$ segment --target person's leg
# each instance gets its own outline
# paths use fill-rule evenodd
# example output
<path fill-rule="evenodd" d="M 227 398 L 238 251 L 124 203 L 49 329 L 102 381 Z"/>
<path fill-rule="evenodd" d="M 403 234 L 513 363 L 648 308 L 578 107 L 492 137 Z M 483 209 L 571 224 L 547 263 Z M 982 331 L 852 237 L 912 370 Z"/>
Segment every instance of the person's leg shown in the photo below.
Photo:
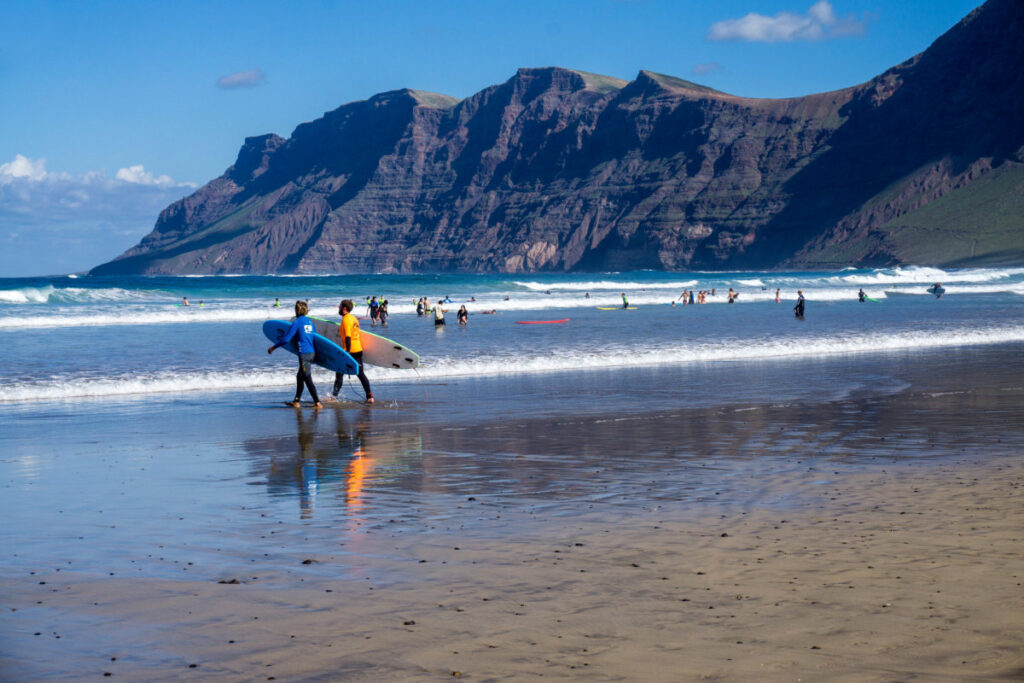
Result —
<path fill-rule="evenodd" d="M 332 394 L 335 398 L 337 398 L 342 388 L 344 379 L 344 373 L 336 373 L 333 387 Z"/>
<path fill-rule="evenodd" d="M 299 362 L 299 367 L 296 374 L 296 389 L 292 403 L 299 404 L 303 392 L 304 380 L 304 373 L 302 367 L 302 361 L 300 357 Z"/>
<path fill-rule="evenodd" d="M 359 365 L 359 371 L 357 376 L 364 390 L 367 402 L 373 402 L 373 396 L 368 379 L 365 374 L 363 360 L 363 352 L 359 352 L 352 355 Z"/>
<path fill-rule="evenodd" d="M 301 398 L 304 385 L 308 390 L 315 404 L 319 405 L 320 401 L 312 377 L 312 364 L 315 354 L 301 354 L 299 357 L 299 368 L 296 377 L 296 391 L 293 403 L 298 404 Z"/>
<path fill-rule="evenodd" d="M 312 377 L 311 372 L 305 375 L 305 383 L 308 390 L 315 404 L 320 404 L 320 400 Z"/>
<path fill-rule="evenodd" d="M 302 354 L 300 357 L 300 364 L 301 382 L 297 392 L 297 397 L 301 395 L 302 388 L 301 383 L 303 383 L 308 390 L 315 404 L 319 404 L 320 402 L 316 388 L 312 376 L 312 364 L 315 354 Z"/>

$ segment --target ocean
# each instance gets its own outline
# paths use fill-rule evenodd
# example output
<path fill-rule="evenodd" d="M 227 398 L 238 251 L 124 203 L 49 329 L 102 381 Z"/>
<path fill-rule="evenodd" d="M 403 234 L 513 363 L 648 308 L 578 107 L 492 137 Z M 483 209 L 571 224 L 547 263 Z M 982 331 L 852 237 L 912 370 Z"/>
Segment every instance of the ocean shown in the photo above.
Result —
<path fill-rule="evenodd" d="M 857 354 L 868 374 L 879 354 L 911 354 L 927 349 L 955 349 L 1024 341 L 1024 268 L 943 269 L 910 267 L 805 273 L 689 273 L 637 272 L 592 274 L 107 277 L 71 276 L 0 280 L 0 409 L 42 409 L 40 402 L 132 401 L 190 395 L 216 401 L 218 392 L 277 390 L 273 397 L 288 398 L 294 382 L 294 359 L 285 352 L 268 356 L 260 325 L 265 319 L 290 319 L 295 299 L 309 300 L 312 315 L 336 319 L 339 299 L 353 298 L 362 317 L 369 296 L 388 299 L 391 316 L 387 330 L 363 326 L 407 345 L 422 356 L 418 372 L 368 368 L 376 397 L 429 395 L 429 383 L 476 377 L 540 377 L 632 367 L 654 391 L 667 368 L 695 368 L 724 361 L 781 367 L 842 354 Z M 415 300 L 449 298 L 446 328 L 436 330 L 430 317 L 416 317 Z M 670 305 L 684 290 L 716 292 L 704 305 Z M 786 373 L 772 391 L 799 391 L 803 383 L 799 373 Z M 799 289 L 807 299 L 806 318 L 797 321 L 791 311 Z M 589 397 L 564 394 L 556 398 L 571 407 L 592 405 Z M 455 313 L 463 303 L 471 313 L 465 330 L 456 325 Z M 329 388 L 331 374 L 319 369 L 315 377 L 322 392 Z M 567 319 L 568 324 L 519 326 L 516 322 Z M 732 398 L 766 388 L 739 383 Z M 598 310 L 620 306 L 623 292 L 638 310 Z M 925 290 L 940 281 L 947 291 L 939 300 Z M 349 400 L 360 399 L 357 382 L 345 383 Z M 699 396 L 721 395 L 723 388 L 702 387 Z M 729 287 L 740 293 L 735 305 L 726 304 Z M 857 302 L 860 288 L 877 302 Z"/>

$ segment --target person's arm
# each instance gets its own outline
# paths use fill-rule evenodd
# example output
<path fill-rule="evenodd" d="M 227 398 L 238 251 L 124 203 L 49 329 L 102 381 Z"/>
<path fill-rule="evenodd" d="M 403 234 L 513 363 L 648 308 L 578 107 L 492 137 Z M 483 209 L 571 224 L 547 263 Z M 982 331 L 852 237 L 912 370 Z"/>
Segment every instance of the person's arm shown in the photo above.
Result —
<path fill-rule="evenodd" d="M 285 335 L 279 342 L 268 348 L 268 354 L 271 354 L 275 350 L 289 343 L 298 332 L 299 328 L 299 322 L 297 317 L 292 323 Z"/>
<path fill-rule="evenodd" d="M 351 326 L 347 323 L 346 318 L 348 316 L 343 316 L 342 323 L 341 323 L 344 342 L 344 350 L 349 353 L 351 353 L 351 343 L 352 339 L 351 334 Z"/>

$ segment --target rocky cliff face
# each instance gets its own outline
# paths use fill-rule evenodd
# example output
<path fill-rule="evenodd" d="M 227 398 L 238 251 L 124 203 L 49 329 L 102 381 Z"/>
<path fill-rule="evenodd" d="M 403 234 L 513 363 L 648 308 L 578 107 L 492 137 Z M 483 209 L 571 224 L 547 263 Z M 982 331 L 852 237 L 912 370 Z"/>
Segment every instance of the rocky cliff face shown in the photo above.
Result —
<path fill-rule="evenodd" d="M 195 193 L 167 208 L 143 242 L 93 273 L 200 273 L 498 271 L 633 269 L 807 268 L 908 262 L 946 264 L 1024 262 L 1024 40 L 1024 2 L 990 0 L 920 54 L 864 85 L 835 92 L 783 100 L 744 99 L 671 77 L 642 71 L 632 82 L 557 68 L 523 69 L 507 81 L 462 100 L 411 90 L 388 92 L 344 106 L 297 128 L 288 141 L 272 134 L 246 140 L 233 167 Z"/>

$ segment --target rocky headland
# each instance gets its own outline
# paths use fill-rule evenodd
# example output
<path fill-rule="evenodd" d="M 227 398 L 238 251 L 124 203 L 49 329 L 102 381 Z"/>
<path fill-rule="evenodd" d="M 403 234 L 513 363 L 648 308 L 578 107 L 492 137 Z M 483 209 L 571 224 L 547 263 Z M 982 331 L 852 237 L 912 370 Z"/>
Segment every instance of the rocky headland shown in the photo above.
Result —
<path fill-rule="evenodd" d="M 406 89 L 347 104 L 297 128 L 287 140 L 274 134 L 247 138 L 234 164 L 223 175 L 162 211 L 152 232 L 122 256 L 91 271 L 95 274 L 430 272 L 505 272 L 648 269 L 808 269 L 912 263 L 950 266 L 1024 264 L 1024 1 L 989 0 L 916 56 L 864 84 L 842 90 L 790 99 L 753 99 L 734 96 L 670 76 L 642 71 L 631 82 L 557 67 L 521 69 L 511 79 L 463 99 Z"/>

